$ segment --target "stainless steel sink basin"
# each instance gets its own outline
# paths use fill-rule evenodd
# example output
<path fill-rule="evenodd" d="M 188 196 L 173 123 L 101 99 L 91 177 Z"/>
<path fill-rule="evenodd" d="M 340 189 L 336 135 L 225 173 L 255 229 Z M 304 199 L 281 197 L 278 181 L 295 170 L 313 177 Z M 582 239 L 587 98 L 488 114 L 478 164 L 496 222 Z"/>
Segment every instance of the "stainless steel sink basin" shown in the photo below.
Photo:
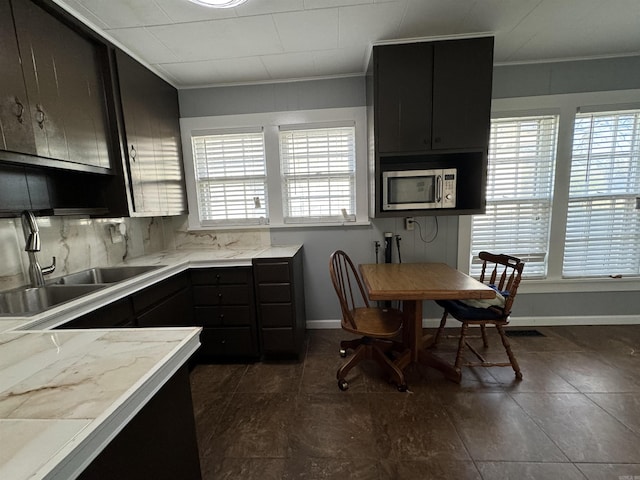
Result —
<path fill-rule="evenodd" d="M 3 316 L 15 315 L 19 316 L 32 315 L 43 311 L 54 306 L 67 302 L 107 286 L 103 284 L 95 284 L 93 285 L 51 285 L 40 287 L 31 288 L 27 287 L 19 289 L 4 292 L 0 292 L 0 315 Z"/>
<path fill-rule="evenodd" d="M 61 277 L 55 281 L 56 284 L 65 285 L 96 284 L 107 284 L 119 282 L 161 267 L 157 266 L 129 266 L 111 267 L 93 268 Z"/>

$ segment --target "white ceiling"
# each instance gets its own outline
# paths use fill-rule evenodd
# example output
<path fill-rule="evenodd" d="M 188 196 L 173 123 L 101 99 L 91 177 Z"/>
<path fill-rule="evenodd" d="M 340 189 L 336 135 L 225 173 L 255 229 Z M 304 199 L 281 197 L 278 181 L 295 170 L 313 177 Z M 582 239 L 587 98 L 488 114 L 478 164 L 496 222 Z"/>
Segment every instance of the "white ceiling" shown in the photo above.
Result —
<path fill-rule="evenodd" d="M 363 74 L 373 44 L 398 40 L 493 33 L 495 37 L 495 64 L 603 57 L 640 54 L 640 0 L 249 0 L 242 6 L 230 9 L 208 9 L 183 0 L 55 0 L 61 5 L 94 27 L 180 88 L 212 85 L 269 82 Z"/>

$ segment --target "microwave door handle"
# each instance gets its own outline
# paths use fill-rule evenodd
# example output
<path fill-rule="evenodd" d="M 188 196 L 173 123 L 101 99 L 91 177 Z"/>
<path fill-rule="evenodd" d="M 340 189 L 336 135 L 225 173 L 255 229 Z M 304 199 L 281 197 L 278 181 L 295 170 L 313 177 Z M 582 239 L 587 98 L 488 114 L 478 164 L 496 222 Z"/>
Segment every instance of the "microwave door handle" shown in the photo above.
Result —
<path fill-rule="evenodd" d="M 441 175 L 437 175 L 436 182 L 436 202 L 438 205 L 441 204 L 442 200 L 442 196 L 443 186 L 442 177 Z"/>

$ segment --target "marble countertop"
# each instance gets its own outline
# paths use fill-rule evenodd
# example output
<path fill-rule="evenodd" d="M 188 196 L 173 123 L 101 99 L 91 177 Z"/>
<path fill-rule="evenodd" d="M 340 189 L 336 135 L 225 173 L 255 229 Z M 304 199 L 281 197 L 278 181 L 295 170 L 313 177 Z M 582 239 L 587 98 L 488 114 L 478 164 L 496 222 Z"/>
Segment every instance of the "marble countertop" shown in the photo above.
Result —
<path fill-rule="evenodd" d="M 15 480 L 29 479 L 66 480 L 76 477 L 122 429 L 199 347 L 200 327 L 168 328 L 68 330 L 49 330 L 57 325 L 119 299 L 189 268 L 240 265 L 250 265 L 253 258 L 276 258 L 293 256 L 301 245 L 240 250 L 215 250 L 162 252 L 128 261 L 126 265 L 162 265 L 162 267 L 103 289 L 30 317 L 0 317 L 0 478 Z"/>
<path fill-rule="evenodd" d="M 0 332 L 16 329 L 21 330 L 39 330 L 53 328 L 70 320 L 120 299 L 189 268 L 203 268 L 221 266 L 250 266 L 253 258 L 280 258 L 293 256 L 303 246 L 299 245 L 262 247 L 253 249 L 203 250 L 189 250 L 160 252 L 136 258 L 123 263 L 120 265 L 152 265 L 161 267 L 127 280 L 112 284 L 71 301 L 58 305 L 38 314 L 22 317 L 0 317 Z"/>
<path fill-rule="evenodd" d="M 13 480 L 32 479 L 74 479 L 175 372 L 186 362 L 199 346 L 199 328 L 94 330 L 68 330 L 0 333 L 0 445 L 0 478 Z"/>

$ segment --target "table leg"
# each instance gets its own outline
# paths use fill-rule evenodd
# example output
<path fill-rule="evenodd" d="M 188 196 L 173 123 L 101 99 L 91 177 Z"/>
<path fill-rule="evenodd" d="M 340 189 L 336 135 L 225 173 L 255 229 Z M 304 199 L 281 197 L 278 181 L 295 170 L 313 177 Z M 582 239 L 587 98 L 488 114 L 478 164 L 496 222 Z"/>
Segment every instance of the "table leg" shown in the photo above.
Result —
<path fill-rule="evenodd" d="M 404 314 L 403 329 L 403 342 L 406 347 L 410 349 L 410 358 L 407 363 L 420 363 L 439 370 L 449 379 L 459 383 L 461 379 L 461 371 L 440 358 L 426 348 L 430 346 L 433 340 L 433 335 L 423 335 L 422 328 L 423 303 L 421 300 L 415 301 L 404 300 L 402 308 Z M 403 362 L 400 368 L 404 369 L 407 362 Z"/>
<path fill-rule="evenodd" d="M 403 327 L 403 342 L 411 351 L 411 362 L 416 363 L 419 358 L 419 352 L 422 347 L 422 310 L 423 304 L 422 300 L 404 300 L 403 305 L 404 320 Z"/>

